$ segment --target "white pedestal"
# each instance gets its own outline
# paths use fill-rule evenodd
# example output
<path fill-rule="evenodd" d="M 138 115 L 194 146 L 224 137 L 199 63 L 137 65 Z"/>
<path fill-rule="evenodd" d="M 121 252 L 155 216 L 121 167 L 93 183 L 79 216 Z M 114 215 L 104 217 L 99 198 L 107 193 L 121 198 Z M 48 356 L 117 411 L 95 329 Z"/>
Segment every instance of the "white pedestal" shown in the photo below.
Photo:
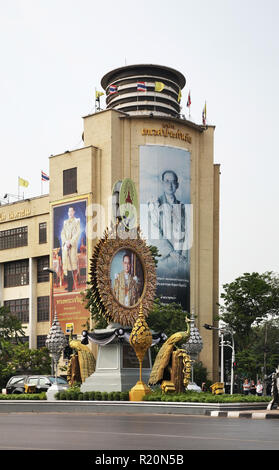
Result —
<path fill-rule="evenodd" d="M 103 346 L 98 346 L 98 352 L 95 372 L 89 377 L 85 381 L 81 386 L 81 392 L 94 391 L 106 392 L 119 391 L 128 391 L 136 384 L 139 379 L 139 363 L 133 349 L 129 344 L 116 341 Z M 142 372 L 142 378 L 144 382 L 148 383 L 149 378 L 151 371 L 151 357 L 149 349 L 144 362 Z"/>

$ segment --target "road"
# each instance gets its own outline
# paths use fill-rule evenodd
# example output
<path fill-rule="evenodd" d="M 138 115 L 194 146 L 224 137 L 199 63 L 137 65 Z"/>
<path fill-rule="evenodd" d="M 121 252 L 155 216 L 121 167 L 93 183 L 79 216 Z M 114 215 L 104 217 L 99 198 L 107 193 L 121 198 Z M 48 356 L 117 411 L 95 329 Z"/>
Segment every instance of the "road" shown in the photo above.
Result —
<path fill-rule="evenodd" d="M 148 415 L 140 414 L 134 415 L 61 413 L 1 413 L 0 418 L 0 450 L 119 450 L 128 450 L 139 449 L 164 451 L 171 450 L 279 450 L 279 420 L 260 420 L 240 418 L 216 418 L 203 416 L 163 415 Z"/>

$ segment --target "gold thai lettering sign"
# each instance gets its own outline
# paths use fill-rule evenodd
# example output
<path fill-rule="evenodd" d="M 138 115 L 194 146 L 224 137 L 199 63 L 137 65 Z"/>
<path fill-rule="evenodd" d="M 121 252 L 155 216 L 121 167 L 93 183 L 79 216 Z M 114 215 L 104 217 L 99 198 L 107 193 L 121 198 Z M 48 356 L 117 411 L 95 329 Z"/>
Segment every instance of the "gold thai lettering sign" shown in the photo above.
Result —
<path fill-rule="evenodd" d="M 179 130 L 175 130 L 168 127 L 164 127 L 164 128 L 157 129 L 153 128 L 143 128 L 142 131 L 142 135 L 157 136 L 169 137 L 177 139 L 188 142 L 188 143 L 192 143 L 192 139 L 190 135 Z"/>
<path fill-rule="evenodd" d="M 7 213 L 0 213 L 0 222 L 3 222 L 18 219 L 27 217 L 31 216 L 31 209 L 25 209 L 21 210 Z"/>

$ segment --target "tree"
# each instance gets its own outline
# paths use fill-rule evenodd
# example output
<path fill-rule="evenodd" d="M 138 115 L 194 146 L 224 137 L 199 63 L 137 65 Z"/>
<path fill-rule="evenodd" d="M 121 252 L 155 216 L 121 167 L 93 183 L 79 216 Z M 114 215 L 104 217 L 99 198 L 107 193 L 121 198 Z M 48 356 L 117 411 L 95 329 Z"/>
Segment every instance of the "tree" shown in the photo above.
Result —
<path fill-rule="evenodd" d="M 265 320 L 275 317 L 279 312 L 279 279 L 278 275 L 271 272 L 266 272 L 262 274 L 254 272 L 252 273 L 245 273 L 234 281 L 228 284 L 223 285 L 224 292 L 220 295 L 224 305 L 220 305 L 220 313 L 219 318 L 235 332 L 235 340 L 237 348 L 241 350 L 249 345 L 255 331 L 251 328 L 261 324 Z"/>
<path fill-rule="evenodd" d="M 251 378 L 255 379 L 257 374 L 263 378 L 264 374 L 268 375 L 274 371 L 279 362 L 278 346 L 279 340 L 279 324 L 278 320 L 279 306 L 279 275 L 272 272 L 266 272 L 262 274 L 254 272 L 252 273 L 245 273 L 230 283 L 223 286 L 224 292 L 220 295 L 224 305 L 220 305 L 220 312 L 219 319 L 232 329 L 234 333 L 237 369 L 234 374 L 240 379 L 247 378 Z M 229 336 L 224 339 L 230 339 Z"/>
<path fill-rule="evenodd" d="M 251 342 L 245 349 L 240 350 L 236 353 L 237 371 L 238 375 L 245 377 L 254 377 L 257 375 L 262 376 L 271 374 L 279 364 L 279 324 L 278 319 L 272 319 L 265 321 L 261 325 L 252 327 Z"/>
<path fill-rule="evenodd" d="M 182 308 L 180 304 L 174 303 L 174 302 L 167 304 L 162 303 L 159 299 L 155 299 L 153 306 L 153 308 L 148 314 L 147 321 L 149 328 L 156 332 L 163 332 L 169 337 L 174 333 L 180 331 L 186 331 L 186 321 L 185 321 L 187 314 Z"/>
<path fill-rule="evenodd" d="M 47 348 L 42 348 L 38 350 L 30 350 L 27 344 L 22 344 L 22 339 L 24 336 L 24 329 L 21 323 L 15 315 L 11 314 L 9 310 L 4 307 L 0 307 L 0 387 L 5 387 L 8 380 L 12 375 L 23 374 L 49 374 L 51 369 L 51 359 Z"/>
<path fill-rule="evenodd" d="M 16 316 L 11 314 L 8 308 L 4 307 L 0 307 L 0 345 L 4 340 L 9 340 L 13 338 L 17 345 L 20 341 L 20 337 L 24 337 L 24 329 L 20 321 Z"/>

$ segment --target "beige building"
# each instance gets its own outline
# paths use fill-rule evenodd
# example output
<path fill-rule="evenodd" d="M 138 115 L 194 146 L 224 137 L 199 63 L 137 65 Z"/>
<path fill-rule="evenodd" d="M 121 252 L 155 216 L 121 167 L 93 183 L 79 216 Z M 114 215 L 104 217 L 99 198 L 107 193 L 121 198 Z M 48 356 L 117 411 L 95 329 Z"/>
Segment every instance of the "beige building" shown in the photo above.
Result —
<path fill-rule="evenodd" d="M 109 221 L 110 206 L 109 202 L 115 182 L 131 178 L 136 186 L 140 202 L 143 192 L 141 153 L 143 148 L 158 149 L 160 154 L 162 147 L 174 152 L 179 151 L 189 157 L 190 170 L 188 191 L 193 214 L 192 222 L 193 238 L 190 249 L 189 298 L 188 309 L 195 312 L 196 322 L 203 340 L 203 349 L 199 358 L 207 368 L 212 379 L 218 381 L 218 336 L 203 329 L 203 323 L 215 324 L 214 317 L 217 313 L 219 257 L 219 165 L 214 163 L 214 127 L 194 124 L 180 114 L 179 94 L 185 83 L 185 77 L 175 70 L 165 67 L 150 65 L 124 67 L 108 73 L 101 81 L 106 94 L 107 108 L 84 117 L 83 148 L 50 157 L 49 171 L 50 183 L 48 195 L 2 205 L 0 209 L 0 297 L 2 305 L 6 305 L 19 316 L 25 326 L 30 348 L 36 348 L 43 345 L 49 330 L 50 320 L 52 284 L 44 267 L 51 266 L 55 272 L 53 290 L 55 303 L 60 322 L 66 332 L 67 323 L 74 324 L 74 333 L 82 334 L 88 313 L 82 305 L 79 292 L 85 288 L 90 257 L 96 238 L 95 214 L 91 204 L 98 204 L 104 208 L 105 226 Z M 67 273 L 63 273 L 61 233 L 63 222 L 69 218 L 69 207 L 73 207 L 74 219 L 73 225 L 78 228 L 77 266 L 73 266 Z M 164 85 L 162 91 L 156 91 L 157 82 Z M 173 167 L 170 160 L 169 170 Z"/>

